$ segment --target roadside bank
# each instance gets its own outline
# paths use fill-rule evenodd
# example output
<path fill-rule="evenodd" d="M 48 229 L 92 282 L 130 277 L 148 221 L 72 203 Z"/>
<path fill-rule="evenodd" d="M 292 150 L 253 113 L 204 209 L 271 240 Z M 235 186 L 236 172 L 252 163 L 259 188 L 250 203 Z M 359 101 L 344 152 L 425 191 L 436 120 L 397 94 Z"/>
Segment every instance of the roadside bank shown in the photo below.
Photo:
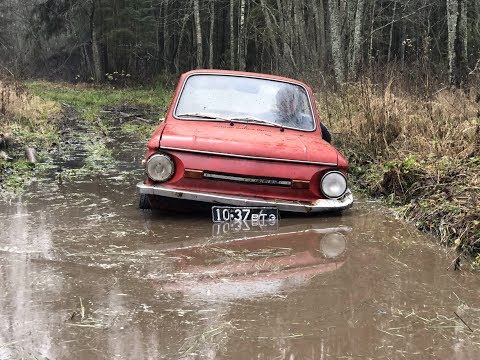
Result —
<path fill-rule="evenodd" d="M 443 245 L 457 249 L 458 256 L 451 267 L 459 267 L 465 257 L 469 259 L 467 263 L 478 267 L 480 262 L 480 96 L 477 89 L 466 91 L 444 89 L 420 98 L 392 89 L 392 83 L 383 88 L 366 81 L 346 86 L 341 94 L 319 94 L 317 98 L 322 117 L 332 130 L 334 142 L 350 160 L 352 180 L 357 191 L 362 191 L 373 197 L 381 197 L 394 209 L 397 215 L 415 224 L 420 230 L 432 232 Z"/>
<path fill-rule="evenodd" d="M 114 165 L 112 161 L 111 146 L 112 139 L 110 132 L 113 127 L 125 135 L 146 138 L 158 124 L 159 114 L 164 112 L 171 96 L 169 92 L 160 87 L 117 89 L 113 87 L 88 85 L 81 84 L 77 85 L 42 82 L 23 82 L 0 82 L 1 103 L 0 122 L 0 132 L 2 140 L 0 144 L 0 189 L 6 197 L 21 192 L 33 179 L 43 177 L 48 172 L 55 171 L 55 177 L 59 182 L 90 174 L 94 174 Z M 34 151 L 37 161 L 28 161 L 28 151 Z M 66 162 L 68 166 L 58 165 L 59 161 Z"/>

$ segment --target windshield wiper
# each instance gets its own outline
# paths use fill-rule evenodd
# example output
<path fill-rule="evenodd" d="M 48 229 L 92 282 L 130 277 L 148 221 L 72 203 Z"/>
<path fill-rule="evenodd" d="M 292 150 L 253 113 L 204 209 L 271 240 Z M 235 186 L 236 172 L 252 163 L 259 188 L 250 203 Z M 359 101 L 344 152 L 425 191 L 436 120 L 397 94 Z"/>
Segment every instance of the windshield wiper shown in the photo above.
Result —
<path fill-rule="evenodd" d="M 182 114 L 178 114 L 177 116 L 182 117 L 195 117 L 204 119 L 208 119 L 220 121 L 231 121 L 231 120 L 227 118 L 223 118 L 213 114 L 195 113 L 186 113 Z"/>
<path fill-rule="evenodd" d="M 277 123 L 270 121 L 253 117 L 250 117 L 246 116 L 244 117 L 238 117 L 230 118 L 231 121 L 239 121 L 249 123 L 255 123 L 264 124 L 276 127 L 283 129 L 283 126 Z"/>
<path fill-rule="evenodd" d="M 225 118 L 218 116 L 214 114 L 198 113 L 184 113 L 176 115 L 179 117 L 195 117 L 203 119 L 208 119 L 212 120 L 230 122 L 232 123 L 238 121 L 238 122 L 263 124 L 284 129 L 284 126 L 281 125 L 274 122 L 258 118 L 247 116 L 235 117 L 229 118 Z"/>

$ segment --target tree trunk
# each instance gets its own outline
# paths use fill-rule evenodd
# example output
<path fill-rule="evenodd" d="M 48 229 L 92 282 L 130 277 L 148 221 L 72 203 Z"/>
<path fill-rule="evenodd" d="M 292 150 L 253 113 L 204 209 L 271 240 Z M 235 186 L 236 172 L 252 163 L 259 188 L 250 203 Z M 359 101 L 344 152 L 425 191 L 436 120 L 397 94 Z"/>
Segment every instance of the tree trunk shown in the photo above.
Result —
<path fill-rule="evenodd" d="M 460 6 L 461 6 L 459 24 L 459 35 L 462 40 L 461 44 L 462 50 L 461 49 L 462 54 L 461 58 L 463 70 L 462 71 L 466 72 L 468 55 L 468 25 L 467 21 L 468 21 L 467 13 L 468 1 L 466 0 L 462 0 Z"/>
<path fill-rule="evenodd" d="M 458 0 L 447 0 L 447 15 L 448 37 L 448 46 L 447 44 L 448 54 L 449 74 L 450 82 L 452 85 L 456 83 L 455 74 L 455 46 L 457 35 L 456 26 L 457 28 L 458 8 Z"/>
<path fill-rule="evenodd" d="M 182 54 L 181 52 L 182 48 L 185 30 L 186 25 L 188 21 L 190 14 L 187 10 L 183 18 L 181 30 L 179 35 L 178 44 L 175 56 L 174 63 L 177 75 L 178 74 L 180 73 L 180 58 Z M 190 2 L 190 7 L 191 5 L 191 0 Z"/>
<path fill-rule="evenodd" d="M 203 67 L 203 43 L 201 25 L 200 17 L 199 0 L 195 0 L 193 1 L 194 9 L 195 32 L 196 34 L 196 67 L 199 68 Z"/>
<path fill-rule="evenodd" d="M 267 7 L 266 1 L 264 0 L 260 0 L 260 2 L 262 9 L 263 15 L 265 19 L 265 22 L 270 40 L 270 46 L 272 47 L 274 59 L 273 60 L 273 66 L 276 70 L 278 68 L 279 52 L 278 46 L 277 43 L 274 32 L 273 33 L 272 23 L 270 17 L 269 9 Z M 262 52 L 262 56 L 263 58 L 263 54 Z"/>
<path fill-rule="evenodd" d="M 368 64 L 371 71 L 372 69 L 373 47 L 373 39 L 374 31 L 375 17 L 376 1 L 373 1 L 371 16 L 369 44 L 368 53 Z"/>
<path fill-rule="evenodd" d="M 405 65 L 405 58 L 406 40 L 406 36 L 407 26 L 406 22 L 403 22 L 401 35 L 400 39 L 401 43 L 400 48 L 400 60 L 401 68 L 403 69 Z"/>
<path fill-rule="evenodd" d="M 168 6 L 169 4 L 169 0 L 164 0 L 164 11 L 163 34 L 163 50 L 164 66 L 165 72 L 169 72 L 170 68 L 170 37 L 168 23 L 168 18 L 166 14 L 168 14 L 169 10 Z"/>
<path fill-rule="evenodd" d="M 387 64 L 390 63 L 392 50 L 393 33 L 396 15 L 397 1 L 395 0 L 394 2 L 392 18 L 390 26 L 389 37 L 388 53 L 387 58 Z"/>
<path fill-rule="evenodd" d="M 230 22 L 230 68 L 231 70 L 235 70 L 235 43 L 234 22 L 234 0 L 230 0 L 230 10 L 229 12 Z"/>
<path fill-rule="evenodd" d="M 92 0 L 92 8 L 90 18 L 91 39 L 92 53 L 93 65 L 94 69 L 95 81 L 99 82 L 103 80 L 104 76 L 103 64 L 101 56 L 100 46 L 98 42 L 98 32 L 95 19 L 96 5 L 96 0 Z"/>
<path fill-rule="evenodd" d="M 341 22 L 339 5 L 337 0 L 329 0 L 330 20 L 332 53 L 336 81 L 338 85 L 344 84 L 345 78 L 345 66 L 344 49 L 344 45 L 341 30 L 342 24 Z"/>
<path fill-rule="evenodd" d="M 466 13 L 467 0 L 447 0 L 447 15 L 448 37 L 448 55 L 450 84 L 459 87 L 466 80 L 467 68 L 466 64 L 467 54 L 467 42 Z"/>
<path fill-rule="evenodd" d="M 162 8 L 159 4 L 158 8 L 154 8 L 154 14 L 156 15 L 155 22 L 155 53 L 156 69 L 157 71 L 161 69 L 161 59 L 160 61 L 161 56 L 160 47 L 160 36 L 161 32 L 160 27 L 161 29 Z"/>
<path fill-rule="evenodd" d="M 363 42 L 362 30 L 364 21 L 365 0 L 358 0 L 357 4 L 357 8 L 355 14 L 355 20 L 353 36 L 352 54 L 350 64 L 350 78 L 357 78 L 358 66 L 360 62 L 361 54 L 361 46 Z"/>
<path fill-rule="evenodd" d="M 310 48 L 306 46 L 307 42 L 306 38 L 306 34 L 304 26 L 305 24 L 304 18 L 302 10 L 303 4 L 303 0 L 295 0 L 293 8 L 295 29 L 295 36 L 297 40 L 298 44 L 297 49 L 297 57 L 299 66 L 303 68 L 306 63 L 306 58 L 308 58 L 308 53 L 310 52 Z"/>
<path fill-rule="evenodd" d="M 239 71 L 245 71 L 246 67 L 246 61 L 245 56 L 246 58 L 245 49 L 245 7 L 246 3 L 244 2 L 247 0 L 240 0 L 240 12 L 239 25 L 238 48 L 238 49 Z"/>
<path fill-rule="evenodd" d="M 209 43 L 209 68 L 213 70 L 214 64 L 214 41 L 213 37 L 214 35 L 215 17 L 215 0 L 211 0 L 210 5 L 211 6 L 210 11 L 210 22 Z"/>
<path fill-rule="evenodd" d="M 326 57 L 325 52 L 326 43 L 325 26 L 325 16 L 323 4 L 323 0 L 320 0 L 320 4 L 321 5 L 317 6 L 317 0 L 313 0 L 312 3 L 312 8 L 314 15 L 315 19 L 316 35 L 316 51 L 318 60 L 317 62 L 321 70 L 324 70 L 325 58 Z"/>
<path fill-rule="evenodd" d="M 88 78 L 96 76 L 95 75 L 95 71 L 91 64 L 89 52 L 87 48 L 87 45 L 82 45 L 82 53 L 84 61 L 85 67 L 85 72 L 83 73 L 87 74 Z"/>

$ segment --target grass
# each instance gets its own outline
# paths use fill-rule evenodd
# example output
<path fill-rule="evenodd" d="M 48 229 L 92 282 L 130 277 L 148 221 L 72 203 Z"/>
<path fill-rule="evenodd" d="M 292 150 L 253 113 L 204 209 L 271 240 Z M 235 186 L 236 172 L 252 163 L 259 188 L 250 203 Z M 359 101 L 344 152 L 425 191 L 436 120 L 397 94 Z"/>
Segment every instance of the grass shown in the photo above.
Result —
<path fill-rule="evenodd" d="M 148 137 L 158 123 L 158 119 L 171 101 L 172 93 L 157 83 L 155 86 L 140 88 L 117 88 L 110 86 L 101 86 L 81 84 L 76 85 L 41 81 L 29 81 L 24 83 L 2 80 L 0 84 L 0 132 L 1 136 L 0 151 L 4 151 L 13 161 L 0 160 L 0 188 L 18 193 L 43 166 L 39 164 L 25 166 L 24 151 L 26 147 L 35 147 L 42 161 L 50 156 L 49 150 L 54 150 L 64 141 L 66 136 L 81 122 L 81 129 L 89 134 L 77 137 L 86 152 L 85 166 L 80 169 L 65 169 L 64 175 L 67 179 L 94 173 L 113 165 L 111 152 L 104 142 L 90 142 L 92 138 L 108 138 L 111 125 L 120 120 L 122 132 L 131 135 Z M 140 116 L 126 117 L 122 118 L 122 114 L 134 111 L 140 113 Z M 5 137 L 9 140 L 8 149 L 4 143 Z"/>
<path fill-rule="evenodd" d="M 60 106 L 52 101 L 46 101 L 29 93 L 21 83 L 10 81 L 0 80 L 0 133 L 3 138 L 9 140 L 2 142 L 0 149 L 4 155 L 0 162 L 0 189 L 6 189 L 11 192 L 19 192 L 35 175 L 43 170 L 44 166 L 30 164 L 24 157 L 25 147 L 32 147 L 40 149 L 47 149 L 59 140 L 58 125 Z"/>
<path fill-rule="evenodd" d="M 0 81 L 0 91 L 2 94 L 0 101 L 0 132 L 8 137 L 14 136 L 17 142 L 26 146 L 47 146 L 58 139 L 57 132 L 57 124 L 60 107 L 56 102 L 42 99 L 29 93 L 22 84 L 16 82 Z"/>
<path fill-rule="evenodd" d="M 59 176 L 63 179 L 75 179 L 97 173 L 102 173 L 114 169 L 115 165 L 111 150 L 104 141 L 99 140 L 93 141 L 84 136 L 83 141 L 85 146 L 86 157 L 84 161 L 84 165 L 80 168 L 76 168 L 64 169 Z"/>
<path fill-rule="evenodd" d="M 170 91 L 165 89 L 160 84 L 154 87 L 138 88 L 118 88 L 102 86 L 103 87 L 82 84 L 78 85 L 74 85 L 41 81 L 32 81 L 25 84 L 29 91 L 43 100 L 69 104 L 82 112 L 84 120 L 94 120 L 98 115 L 99 111 L 106 107 L 116 106 L 126 104 L 132 104 L 150 107 L 166 109 L 168 106 L 172 96 Z"/>
<path fill-rule="evenodd" d="M 134 136 L 141 139 L 148 139 L 158 125 L 158 123 L 149 124 L 151 123 L 149 123 L 130 122 L 122 124 L 121 129 L 122 132 L 128 135 Z"/>
<path fill-rule="evenodd" d="M 322 117 L 333 133 L 334 142 L 349 159 L 355 187 L 373 196 L 382 197 L 391 205 L 395 206 L 398 214 L 411 221 L 420 229 L 433 232 L 443 244 L 456 248 L 459 254 L 473 257 L 473 262 L 480 266 L 480 148 L 480 95 L 477 88 L 466 91 L 443 89 L 422 97 L 414 96 L 395 87 L 393 80 L 383 88 L 366 81 L 347 85 L 342 92 L 335 94 L 325 92 L 317 98 Z"/>

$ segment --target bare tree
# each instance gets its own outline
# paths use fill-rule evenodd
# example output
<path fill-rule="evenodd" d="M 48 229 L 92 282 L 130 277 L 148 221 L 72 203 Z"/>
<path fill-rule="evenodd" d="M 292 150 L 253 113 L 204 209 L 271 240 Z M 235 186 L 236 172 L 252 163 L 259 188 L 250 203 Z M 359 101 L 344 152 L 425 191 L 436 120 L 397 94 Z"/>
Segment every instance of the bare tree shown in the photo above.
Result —
<path fill-rule="evenodd" d="M 450 83 L 458 87 L 465 80 L 466 72 L 467 43 L 466 36 L 466 7 L 467 5 L 466 0 L 447 0 L 447 13 L 448 35 L 448 58 Z"/>
<path fill-rule="evenodd" d="M 358 0 L 356 4 L 357 5 L 355 13 L 354 27 L 353 36 L 351 41 L 351 45 L 350 68 L 349 70 L 350 78 L 354 78 L 357 74 L 358 65 L 361 57 L 361 46 L 363 42 L 363 32 L 362 32 L 364 21 L 365 0 Z"/>
<path fill-rule="evenodd" d="M 331 35 L 332 39 L 331 42 L 332 48 L 331 50 L 333 59 L 335 76 L 338 84 L 344 83 L 346 71 L 345 70 L 344 43 L 341 30 L 342 26 L 342 20 L 340 14 L 340 5 L 338 0 L 328 0 L 329 5 L 330 19 Z"/>
<path fill-rule="evenodd" d="M 103 80 L 104 76 L 104 72 L 103 63 L 100 51 L 100 47 L 96 22 L 97 1 L 93 0 L 89 3 L 91 3 L 90 23 L 91 39 L 91 44 L 93 59 L 93 64 L 95 79 L 95 81 L 99 82 Z"/>
<path fill-rule="evenodd" d="M 203 65 L 203 42 L 201 24 L 200 13 L 199 0 L 193 0 L 194 10 L 195 31 L 196 33 L 196 64 L 197 68 L 201 68 Z"/>
<path fill-rule="evenodd" d="M 273 61 L 276 69 L 278 67 L 278 63 L 280 56 L 277 42 L 273 28 L 270 9 L 268 8 L 265 0 L 260 0 L 260 4 L 262 9 L 263 16 L 264 16 L 270 44 L 273 50 Z"/>
<path fill-rule="evenodd" d="M 214 54 L 214 38 L 215 18 L 215 0 L 210 0 L 210 21 L 209 42 L 209 67 L 211 70 L 214 66 L 214 58 L 213 60 Z"/>
<path fill-rule="evenodd" d="M 234 0 L 230 0 L 229 4 L 230 6 L 229 14 L 230 24 L 230 69 L 233 70 L 235 69 L 235 42 L 234 21 Z"/>
<path fill-rule="evenodd" d="M 239 27 L 238 46 L 238 50 L 239 70 L 241 71 L 245 71 L 246 67 L 245 41 L 245 10 L 246 0 L 240 0 L 240 8 Z"/>
<path fill-rule="evenodd" d="M 189 6 L 186 10 L 182 20 L 181 23 L 182 24 L 180 32 L 178 38 L 178 44 L 175 57 L 174 63 L 177 75 L 179 72 L 180 74 L 180 59 L 182 55 L 182 47 L 185 36 L 185 29 L 189 19 L 191 15 L 191 13 L 188 8 L 190 8 L 193 0 L 191 0 L 189 4 Z"/>

